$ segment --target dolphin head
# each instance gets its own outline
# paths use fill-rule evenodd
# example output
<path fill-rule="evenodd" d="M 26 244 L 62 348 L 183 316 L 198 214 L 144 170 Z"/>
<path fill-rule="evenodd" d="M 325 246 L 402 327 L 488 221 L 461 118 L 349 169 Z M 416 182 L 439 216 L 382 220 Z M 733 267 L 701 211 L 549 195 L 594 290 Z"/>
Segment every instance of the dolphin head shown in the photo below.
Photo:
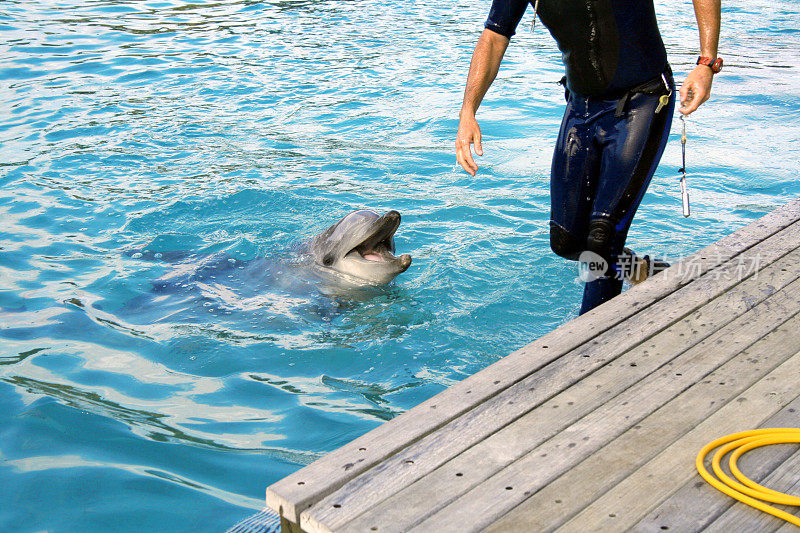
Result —
<path fill-rule="evenodd" d="M 411 263 L 411 256 L 407 254 L 394 256 L 395 246 L 393 237 L 401 222 L 401 215 L 396 211 L 392 210 L 381 216 L 370 210 L 358 210 L 347 215 L 314 239 L 310 244 L 308 249 L 316 265 L 336 273 L 355 278 L 360 281 L 376 284 L 387 283 L 408 268 Z"/>

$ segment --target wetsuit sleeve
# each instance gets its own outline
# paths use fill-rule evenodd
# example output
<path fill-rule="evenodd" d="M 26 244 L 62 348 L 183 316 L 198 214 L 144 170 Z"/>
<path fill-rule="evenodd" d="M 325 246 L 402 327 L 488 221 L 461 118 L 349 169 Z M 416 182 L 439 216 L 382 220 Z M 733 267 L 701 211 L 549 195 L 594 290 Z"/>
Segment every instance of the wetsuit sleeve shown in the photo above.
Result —
<path fill-rule="evenodd" d="M 489 15 L 485 23 L 485 28 L 509 38 L 515 34 L 515 31 L 529 3 L 529 0 L 493 0 Z"/>

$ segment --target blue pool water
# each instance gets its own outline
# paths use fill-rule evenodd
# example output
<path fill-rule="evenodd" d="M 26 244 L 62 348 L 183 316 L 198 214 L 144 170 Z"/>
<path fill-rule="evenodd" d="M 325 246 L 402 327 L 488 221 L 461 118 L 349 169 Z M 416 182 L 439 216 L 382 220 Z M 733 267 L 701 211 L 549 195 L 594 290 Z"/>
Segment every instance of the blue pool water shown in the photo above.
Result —
<path fill-rule="evenodd" d="M 576 316 L 581 290 L 575 267 L 548 252 L 548 166 L 563 103 L 560 56 L 544 27 L 531 32 L 529 12 L 479 113 L 486 153 L 474 178 L 456 168 L 451 146 L 470 53 L 488 10 L 488 2 L 267 1 L 9 0 L 0 3 L 0 314 L 0 531 L 220 531 L 263 505 L 264 487 Z M 726 63 L 711 100 L 689 120 L 688 170 L 695 215 L 681 218 L 677 172 L 681 158 L 676 125 L 659 171 L 633 226 L 629 243 L 636 249 L 675 258 L 704 246 L 800 194 L 800 96 L 798 4 L 792 0 L 726 0 L 721 51 Z M 154 293 L 152 281 L 175 270 L 167 252 L 220 253 L 244 260 L 263 256 L 291 262 L 291 248 L 354 208 L 399 209 L 404 221 L 396 238 L 398 251 L 412 253 L 415 262 L 393 284 L 365 299 L 331 299 L 313 290 L 288 291 L 277 283 L 255 288 L 220 282 L 173 293 Z M 698 40 L 690 1 L 657 1 L 657 12 L 678 81 L 692 67 Z M 137 260 L 132 250 L 152 252 Z"/>

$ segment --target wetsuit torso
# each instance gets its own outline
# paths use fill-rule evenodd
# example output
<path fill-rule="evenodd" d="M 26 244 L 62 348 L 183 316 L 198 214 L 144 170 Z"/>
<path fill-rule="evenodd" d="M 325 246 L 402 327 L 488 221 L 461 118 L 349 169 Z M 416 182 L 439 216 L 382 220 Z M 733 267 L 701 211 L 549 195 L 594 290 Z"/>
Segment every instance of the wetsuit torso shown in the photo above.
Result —
<path fill-rule="evenodd" d="M 614 97 L 634 87 L 659 76 L 667 66 L 667 55 L 658 29 L 652 0 L 539 0 L 537 14 L 556 41 L 561 51 L 566 70 L 567 86 L 572 93 L 584 96 Z M 533 3 L 526 0 L 494 0 L 485 27 L 509 38 L 513 35 L 528 5 Z"/>

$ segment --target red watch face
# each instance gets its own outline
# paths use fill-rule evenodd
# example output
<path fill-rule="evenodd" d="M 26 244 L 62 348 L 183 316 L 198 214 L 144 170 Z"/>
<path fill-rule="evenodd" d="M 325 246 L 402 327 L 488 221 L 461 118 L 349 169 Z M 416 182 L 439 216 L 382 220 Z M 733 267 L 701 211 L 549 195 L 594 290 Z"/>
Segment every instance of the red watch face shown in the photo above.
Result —
<path fill-rule="evenodd" d="M 717 58 L 710 66 L 713 72 L 718 73 L 716 72 L 722 71 L 721 70 L 723 66 L 723 61 L 721 58 Z"/>

